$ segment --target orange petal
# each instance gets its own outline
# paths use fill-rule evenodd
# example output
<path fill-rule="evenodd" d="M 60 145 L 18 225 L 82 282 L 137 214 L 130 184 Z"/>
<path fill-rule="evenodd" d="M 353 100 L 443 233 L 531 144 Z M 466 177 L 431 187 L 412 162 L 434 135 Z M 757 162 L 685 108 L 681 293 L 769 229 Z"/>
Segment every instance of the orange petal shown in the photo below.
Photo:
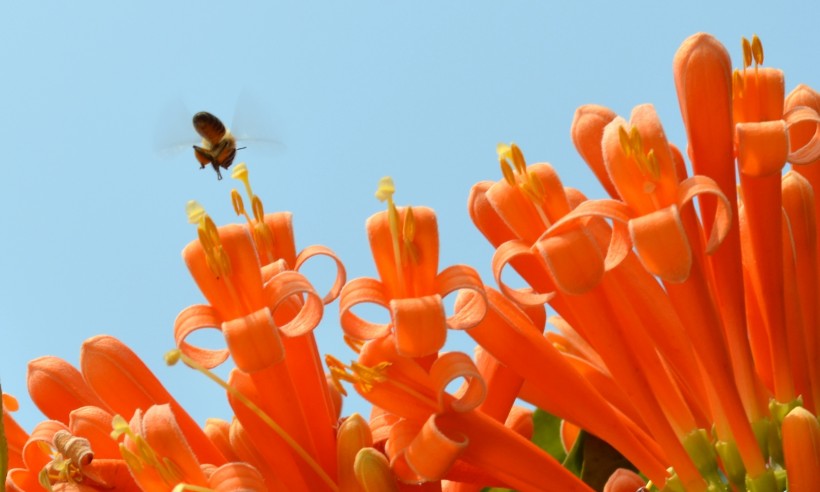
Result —
<path fill-rule="evenodd" d="M 268 263 L 281 259 L 285 261 L 288 266 L 295 268 L 296 260 L 296 252 L 293 229 L 291 212 L 277 212 L 265 214 L 264 221 L 269 228 L 272 234 L 272 238 L 271 251 L 268 252 L 270 260 Z"/>
<path fill-rule="evenodd" d="M 596 176 L 611 198 L 618 199 L 618 194 L 605 167 L 601 144 L 604 129 L 609 122 L 616 118 L 616 113 L 602 106 L 589 104 L 581 106 L 576 110 L 571 127 L 571 134 L 573 142 L 578 152 Z"/>
<path fill-rule="evenodd" d="M 421 481 L 440 481 L 455 461 L 464 451 L 468 443 L 463 439 L 453 440 L 438 429 L 435 422 L 435 416 L 431 415 L 405 451 L 403 456 L 409 467 Z"/>
<path fill-rule="evenodd" d="M 326 256 L 335 262 L 336 270 L 336 276 L 330 290 L 322 299 L 323 304 L 328 304 L 336 299 L 339 295 L 346 281 L 346 272 L 343 264 L 333 251 L 326 247 L 314 245 L 306 248 L 298 254 L 294 268 L 297 272 L 308 259 L 318 256 Z"/>
<path fill-rule="evenodd" d="M 88 385 L 79 371 L 69 363 L 59 358 L 51 356 L 45 356 L 30 361 L 28 365 L 27 384 L 32 400 L 39 409 L 49 418 L 67 423 L 71 411 L 82 406 L 90 405 L 108 409 L 106 404 L 100 399 Z"/>
<path fill-rule="evenodd" d="M 735 123 L 772 121 L 781 119 L 783 115 L 784 98 L 785 88 L 783 71 L 768 67 L 758 67 L 757 69 L 744 71 L 742 88 L 735 87 L 733 96 L 733 116 Z"/>
<path fill-rule="evenodd" d="M 222 324 L 222 320 L 210 305 L 193 305 L 180 312 L 174 323 L 174 337 L 176 345 L 186 356 L 190 357 L 206 368 L 210 369 L 223 363 L 231 353 L 225 349 L 214 350 L 197 347 L 188 343 L 185 339 L 194 332 L 203 329 L 218 329 Z"/>
<path fill-rule="evenodd" d="M 133 476 L 144 490 L 151 490 L 172 488 L 179 483 L 205 486 L 207 482 L 200 468 L 199 462 L 177 423 L 172 410 L 168 404 L 151 406 L 147 411 L 137 410 L 129 424 L 132 432 L 141 437 L 154 452 L 158 461 L 165 467 L 172 463 L 170 476 L 154 467 L 150 461 L 143 462 L 143 466 L 130 466 Z M 134 440 L 130 435 L 126 433 L 123 445 L 136 456 L 145 456 L 141 444 Z"/>
<path fill-rule="evenodd" d="M 439 243 L 436 216 L 432 209 L 421 206 L 412 208 L 415 221 L 415 232 L 413 241 L 416 251 L 416 260 L 411 262 L 411 266 L 404 266 L 403 276 L 406 285 L 399 285 L 399 277 L 393 247 L 393 239 L 390 229 L 387 211 L 375 214 L 368 219 L 366 224 L 371 250 L 378 272 L 389 298 L 403 297 L 402 293 L 406 292 L 408 296 L 425 295 L 434 293 L 434 281 L 438 268 Z M 399 258 L 406 258 L 410 257 L 403 242 L 399 241 Z M 399 223 L 403 222 L 407 213 L 407 207 L 398 207 Z"/>
<path fill-rule="evenodd" d="M 377 280 L 369 278 L 358 278 L 349 282 L 343 287 L 340 297 L 340 324 L 347 335 L 355 339 L 364 341 L 382 337 L 390 333 L 390 325 L 386 323 L 373 323 L 365 320 L 353 313 L 352 308 L 360 304 L 371 303 L 389 309 L 389 300 L 383 284 Z"/>
<path fill-rule="evenodd" d="M 599 283 L 604 273 L 604 258 L 595 240 L 591 237 L 586 228 L 579 227 L 561 234 L 546 235 L 537 241 L 535 246 L 547 265 L 555 285 L 564 293 L 575 295 L 588 291 Z"/>
<path fill-rule="evenodd" d="M 739 171 L 749 176 L 762 177 L 780 173 L 785 164 L 789 151 L 788 134 L 785 121 L 780 120 L 763 122 L 741 123 L 736 126 L 736 141 Z"/>
<path fill-rule="evenodd" d="M 258 371 L 270 366 L 281 362 L 285 356 L 283 345 L 279 333 L 269 309 L 266 307 L 247 316 L 233 319 L 222 324 L 222 330 L 229 350 L 238 368 L 249 373 Z"/>
<path fill-rule="evenodd" d="M 260 309 L 265 305 L 262 287 L 261 271 L 254 244 L 245 227 L 237 224 L 232 224 L 218 228 L 222 247 L 230 262 L 230 274 L 221 279 L 209 269 L 205 253 L 199 240 L 192 241 L 183 249 L 182 256 L 198 286 L 220 319 L 232 319 Z"/>
<path fill-rule="evenodd" d="M 631 220 L 629 224 L 630 232 L 634 246 L 644 267 L 651 273 L 658 276 L 665 281 L 677 283 L 682 282 L 688 277 L 692 261 L 692 254 L 688 239 L 681 223 L 677 207 L 670 206 Z"/>
<path fill-rule="evenodd" d="M 444 306 L 440 295 L 436 294 L 428 296 L 400 299 L 392 299 L 390 303 L 391 317 L 396 336 L 397 348 L 400 354 L 410 357 L 421 357 L 438 352 L 443 346 L 446 339 L 446 330 Z"/>
<path fill-rule="evenodd" d="M 216 492 L 266 492 L 268 489 L 264 479 L 260 472 L 250 465 L 246 463 L 238 462 L 223 464 L 213 472 L 208 479 L 208 486 Z"/>
<path fill-rule="evenodd" d="M 242 461 L 235 452 L 230 443 L 230 430 L 231 424 L 224 420 L 216 418 L 207 418 L 204 428 L 204 432 L 210 440 L 220 451 L 224 455 L 228 461 Z"/>
<path fill-rule="evenodd" d="M 83 406 L 72 411 L 69 417 L 69 430 L 76 436 L 85 438 L 90 442 L 94 452 L 95 460 L 102 458 L 119 459 L 121 458 L 118 445 L 110 436 L 112 428 L 113 415 L 107 411 L 101 408 L 93 406 Z"/>
<path fill-rule="evenodd" d="M 202 462 L 218 465 L 224 464 L 225 459 L 207 438 L 202 430 L 184 409 L 179 405 L 138 356 L 120 341 L 110 336 L 96 336 L 85 341 L 81 349 L 80 364 L 85 379 L 99 397 L 107 403 L 114 413 L 122 415 L 133 415 L 136 409 L 147 409 L 153 405 L 170 404 L 175 416 L 176 423 L 182 430 L 188 443 L 192 446 Z"/>

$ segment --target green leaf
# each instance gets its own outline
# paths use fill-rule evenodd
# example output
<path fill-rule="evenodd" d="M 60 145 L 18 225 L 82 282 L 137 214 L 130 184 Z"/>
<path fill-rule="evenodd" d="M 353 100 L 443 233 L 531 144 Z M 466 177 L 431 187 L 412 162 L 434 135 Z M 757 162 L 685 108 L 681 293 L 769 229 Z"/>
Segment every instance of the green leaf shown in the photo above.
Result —
<path fill-rule="evenodd" d="M 565 468 L 580 478 L 583 467 L 584 447 L 588 434 L 584 430 L 580 430 L 577 438 L 562 464 Z"/>
<path fill-rule="evenodd" d="M 566 453 L 561 442 L 561 419 L 550 414 L 540 409 L 536 409 L 533 415 L 534 429 L 532 440 L 538 447 L 544 450 L 559 462 L 563 462 L 566 457 Z"/>
<path fill-rule="evenodd" d="M 5 479 L 8 471 L 8 451 L 2 415 L 3 415 L 2 388 L 0 385 L 0 478 L 2 479 L 2 483 L 5 483 Z"/>

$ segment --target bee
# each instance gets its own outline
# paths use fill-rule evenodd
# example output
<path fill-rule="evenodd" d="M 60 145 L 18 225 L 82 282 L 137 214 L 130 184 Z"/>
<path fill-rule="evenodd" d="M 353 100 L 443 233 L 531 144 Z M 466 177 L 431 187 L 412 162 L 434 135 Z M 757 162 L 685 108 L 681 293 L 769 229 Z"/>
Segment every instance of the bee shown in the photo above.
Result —
<path fill-rule="evenodd" d="M 210 113 L 202 111 L 195 114 L 192 121 L 194 129 L 202 138 L 201 146 L 193 145 L 195 157 L 203 169 L 210 163 L 218 175 L 218 180 L 222 179 L 220 168 L 228 169 L 232 164 L 238 151 L 246 147 L 237 148 L 236 139 L 233 135 L 218 118 Z"/>

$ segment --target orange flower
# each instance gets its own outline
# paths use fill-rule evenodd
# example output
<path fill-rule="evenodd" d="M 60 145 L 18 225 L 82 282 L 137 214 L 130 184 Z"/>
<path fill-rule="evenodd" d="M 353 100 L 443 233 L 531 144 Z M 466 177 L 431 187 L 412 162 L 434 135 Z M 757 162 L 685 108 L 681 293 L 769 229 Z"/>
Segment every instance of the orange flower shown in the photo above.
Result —
<path fill-rule="evenodd" d="M 815 490 L 820 480 L 820 426 L 816 416 L 801 407 L 796 407 L 784 419 L 782 428 L 784 453 L 789 485 L 788 490 L 792 492 L 799 492 Z"/>
<path fill-rule="evenodd" d="M 370 278 L 360 278 L 350 281 L 342 290 L 340 301 L 340 319 L 342 327 L 348 337 L 363 341 L 381 338 L 393 332 L 399 353 L 412 357 L 422 357 L 434 354 L 444 346 L 447 328 L 464 329 L 473 325 L 478 320 L 460 320 L 458 316 L 446 316 L 442 298 L 457 290 L 469 289 L 481 292 L 482 284 L 476 271 L 465 265 L 452 266 L 438 272 L 438 234 L 435 214 L 431 209 L 424 207 L 397 208 L 392 201 L 393 187 L 391 178 L 383 178 L 376 196 L 388 202 L 388 210 L 371 216 L 366 225 L 372 253 L 381 281 Z M 389 310 L 392 321 L 388 324 L 371 323 L 353 313 L 352 308 L 361 303 L 373 303 Z"/>
<path fill-rule="evenodd" d="M 459 462 L 480 470 L 491 477 L 492 483 L 522 490 L 542 490 L 546 484 L 564 490 L 590 490 L 585 485 L 563 468 L 547 454 L 519 435 L 477 409 L 486 392 L 484 383 L 472 361 L 464 354 L 457 352 L 444 354 L 432 362 L 429 371 L 413 359 L 399 355 L 393 334 L 366 343 L 363 347 L 358 362 L 348 367 L 331 358 L 328 362 L 337 378 L 353 382 L 358 392 L 376 406 L 401 418 L 391 428 L 385 450 L 390 460 L 390 467 L 400 480 L 407 482 L 433 482 L 448 477 L 448 473 Z M 459 378 L 465 378 L 466 387 L 456 398 L 445 391 L 448 384 Z M 467 477 L 460 476 L 456 480 L 465 482 Z"/>

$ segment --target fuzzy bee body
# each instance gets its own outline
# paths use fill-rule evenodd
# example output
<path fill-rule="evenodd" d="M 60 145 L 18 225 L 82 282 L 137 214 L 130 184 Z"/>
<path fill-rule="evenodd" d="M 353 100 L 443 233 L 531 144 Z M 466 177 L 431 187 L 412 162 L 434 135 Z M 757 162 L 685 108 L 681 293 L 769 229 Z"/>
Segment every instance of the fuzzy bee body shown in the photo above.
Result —
<path fill-rule="evenodd" d="M 231 133 L 217 117 L 207 112 L 198 112 L 193 117 L 193 127 L 202 138 L 201 146 L 193 146 L 195 156 L 202 168 L 211 163 L 220 181 L 222 178 L 220 168 L 228 169 L 232 164 L 237 151 L 236 140 Z"/>

